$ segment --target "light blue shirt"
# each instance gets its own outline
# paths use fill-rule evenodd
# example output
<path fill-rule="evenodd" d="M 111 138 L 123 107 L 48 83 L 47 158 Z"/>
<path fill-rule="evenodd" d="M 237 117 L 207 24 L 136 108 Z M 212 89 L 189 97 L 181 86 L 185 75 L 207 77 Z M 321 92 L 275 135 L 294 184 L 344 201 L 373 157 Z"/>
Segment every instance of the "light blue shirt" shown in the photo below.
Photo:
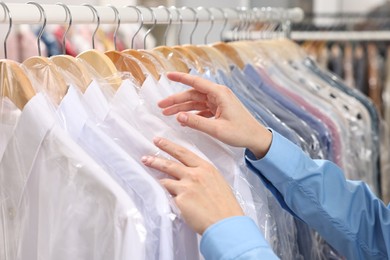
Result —
<path fill-rule="evenodd" d="M 228 260 L 233 259 L 237 260 L 260 259 L 268 259 L 266 260 L 278 259 L 269 246 L 264 237 L 252 219 L 245 216 L 238 216 L 225 219 L 209 227 L 204 233 L 201 241 L 200 248 L 203 255 L 206 260 Z"/>
<path fill-rule="evenodd" d="M 389 259 L 388 250 L 390 246 L 390 209 L 372 193 L 368 186 L 364 182 L 346 180 L 341 169 L 332 162 L 324 160 L 312 160 L 298 147 L 273 130 L 273 138 L 271 146 L 267 154 L 258 161 L 249 150 L 245 151 L 247 164 L 263 181 L 276 197 L 283 207 L 318 231 L 320 235 L 342 255 L 349 259 Z M 201 244 L 201 250 L 206 259 L 277 259 L 255 225 L 251 225 L 248 217 L 234 217 L 219 222 L 208 228 L 204 234 Z"/>

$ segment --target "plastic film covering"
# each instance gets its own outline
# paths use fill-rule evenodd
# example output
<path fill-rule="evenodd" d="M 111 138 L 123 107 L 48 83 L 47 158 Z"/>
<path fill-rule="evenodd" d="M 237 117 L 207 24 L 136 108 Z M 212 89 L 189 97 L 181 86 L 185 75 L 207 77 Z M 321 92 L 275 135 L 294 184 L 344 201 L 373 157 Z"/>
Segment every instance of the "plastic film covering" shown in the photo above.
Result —
<path fill-rule="evenodd" d="M 135 203 L 113 179 L 86 153 L 71 139 L 58 122 L 57 115 L 58 104 L 51 100 L 52 96 L 35 86 L 40 84 L 33 78 L 28 78 L 19 65 L 9 61 L 1 61 L 0 115 L 0 149 L 0 255 L 2 259 L 146 259 L 146 238 L 147 234 L 145 220 Z M 52 84 L 56 83 L 47 77 L 38 81 Z M 31 95 L 22 95 L 27 102 L 23 102 L 20 95 L 28 89 Z M 41 73 L 42 77 L 53 74 Z M 33 85 L 37 90 L 30 89 Z"/>
<path fill-rule="evenodd" d="M 131 152 L 123 149 L 115 143 L 125 143 L 128 148 L 134 147 L 134 140 L 145 141 L 137 136 L 128 132 L 127 123 L 119 118 L 112 118 L 108 116 L 108 100 L 115 95 L 115 89 L 112 83 L 124 79 L 133 85 L 133 76 L 129 73 L 117 73 L 105 78 L 99 78 L 93 68 L 86 63 L 82 63 L 97 80 L 93 80 L 83 93 L 79 88 L 69 85 L 66 93 L 58 104 L 51 101 L 53 106 L 57 108 L 55 112 L 58 125 L 62 128 L 71 139 L 77 143 L 78 147 L 88 154 L 100 168 L 104 170 L 113 181 L 118 184 L 117 188 L 123 190 L 128 198 L 132 200 L 136 209 L 143 217 L 145 233 L 143 238 L 144 256 L 139 256 L 135 259 L 172 259 L 174 255 L 174 248 L 172 234 L 173 224 L 176 220 L 178 212 L 166 193 L 154 178 L 149 175 L 139 161 L 142 155 L 151 154 L 158 155 L 159 151 L 147 139 L 148 146 L 143 144 L 142 154 Z M 46 87 L 43 83 L 49 83 L 50 78 L 34 78 L 32 81 L 37 91 L 45 94 Z M 45 71 L 54 68 L 47 65 L 41 67 L 41 73 L 37 72 L 32 75 L 51 75 Z M 108 127 L 108 131 L 104 132 L 106 126 Z M 137 234 L 130 234 L 133 238 Z M 176 210 L 174 214 L 171 208 Z M 29 72 L 25 66 L 25 71 Z M 53 80 L 52 84 L 57 83 Z"/>
<path fill-rule="evenodd" d="M 333 150 L 334 147 L 330 145 L 333 137 L 338 137 L 340 131 L 333 121 L 319 120 L 324 113 L 319 111 L 311 100 L 304 101 L 301 94 L 295 95 L 303 91 L 298 90 L 298 85 L 291 80 L 290 72 L 288 76 L 280 73 L 276 64 L 284 63 L 285 55 L 281 55 L 278 60 L 271 60 L 267 53 L 272 52 L 276 56 L 280 47 L 275 50 L 270 48 L 266 49 L 263 45 L 264 42 L 258 43 L 247 43 L 253 47 L 249 49 L 247 44 L 238 42 L 232 45 L 240 52 L 241 56 L 246 63 L 254 65 L 255 70 L 249 70 L 244 67 L 244 72 L 249 76 L 254 73 L 258 74 L 260 83 L 259 87 L 269 95 L 271 93 L 273 98 L 281 94 L 286 98 L 283 102 L 286 109 L 286 114 L 289 111 L 299 114 L 301 118 L 303 114 L 313 113 L 314 117 L 305 117 L 312 121 L 308 122 L 312 128 L 313 135 L 304 134 L 302 136 L 305 143 L 301 145 L 302 149 L 315 158 L 322 158 L 335 160 L 342 164 L 340 155 Z M 299 221 L 295 221 L 296 233 L 296 243 L 299 247 L 298 254 L 292 255 L 278 255 L 283 259 L 287 257 L 293 256 L 293 259 L 327 259 L 331 256 L 337 259 L 337 254 L 317 234 L 308 228 L 308 226 Z M 270 208 L 276 209 L 280 206 L 271 195 L 269 205 Z M 293 129 L 298 130 L 302 134 L 301 130 L 290 123 L 296 124 L 298 122 L 282 121 Z M 279 221 L 276 225 L 279 231 L 283 230 L 283 221 Z M 279 233 L 283 239 L 280 242 L 285 238 L 285 233 Z M 275 248 L 275 252 L 283 252 L 278 250 L 282 247 Z M 293 93 L 291 91 L 293 86 L 297 86 Z M 294 142 L 288 134 L 286 137 Z M 315 129 L 321 130 L 322 134 L 318 131 L 316 133 Z M 273 88 L 271 92 L 266 88 Z M 341 147 L 335 145 L 336 148 L 341 149 Z M 285 103 L 290 103 L 289 107 Z M 288 251 L 288 247 L 283 249 Z M 283 245 L 283 243 L 277 245 Z"/>
<path fill-rule="evenodd" d="M 187 139 L 193 141 L 194 145 L 206 155 L 210 159 L 229 182 L 238 200 L 246 215 L 251 217 L 263 232 L 267 240 L 273 248 L 282 259 L 300 259 L 296 237 L 296 230 L 293 218 L 279 206 L 257 176 L 250 172 L 246 166 L 244 160 L 244 150 L 228 146 L 209 136 L 189 128 L 184 128 L 178 125 L 174 117 L 168 118 L 164 120 L 179 132 L 183 132 Z M 157 116 L 161 116 L 161 113 L 156 105 L 155 101 L 172 94 L 189 88 L 180 84 L 169 82 L 163 75 L 158 83 L 160 86 L 156 89 L 145 84 L 140 88 L 139 93 L 149 107 Z M 202 76 L 219 84 L 223 84 L 217 77 L 213 77 L 211 71 L 206 71 Z M 190 74 L 197 74 L 194 70 Z"/>

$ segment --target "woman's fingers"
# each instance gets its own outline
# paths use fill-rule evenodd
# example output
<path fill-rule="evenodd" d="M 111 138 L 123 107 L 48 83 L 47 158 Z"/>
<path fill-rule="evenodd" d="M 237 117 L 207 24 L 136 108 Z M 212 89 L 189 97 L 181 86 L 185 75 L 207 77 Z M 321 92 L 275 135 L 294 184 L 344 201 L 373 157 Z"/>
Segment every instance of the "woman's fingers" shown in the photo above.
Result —
<path fill-rule="evenodd" d="M 158 102 L 158 106 L 161 108 L 167 108 L 175 105 L 180 104 L 191 101 L 199 102 L 203 102 L 207 101 L 207 95 L 200 92 L 194 89 L 191 89 L 186 91 L 175 94 L 172 95 Z"/>
<path fill-rule="evenodd" d="M 186 167 L 182 164 L 175 161 L 169 160 L 166 159 L 153 156 L 143 156 L 141 160 L 145 165 L 154 169 L 158 170 L 171 176 L 177 179 L 179 179 L 183 178 L 186 170 Z"/>
<path fill-rule="evenodd" d="M 199 156 L 183 147 L 163 138 L 155 138 L 154 141 L 155 145 L 159 148 L 167 153 L 179 161 L 186 166 L 191 167 L 197 167 L 201 165 L 203 165 L 204 160 L 199 157 Z"/>
<path fill-rule="evenodd" d="M 175 105 L 169 107 L 164 109 L 163 112 L 164 115 L 172 115 L 176 114 L 180 112 L 195 111 L 200 111 L 208 109 L 207 103 L 203 102 L 189 101 L 191 102 L 187 102 Z"/>
<path fill-rule="evenodd" d="M 176 180 L 168 179 L 161 179 L 160 182 L 161 185 L 166 188 L 169 193 L 174 196 L 177 196 L 181 191 L 182 190 L 180 181 Z"/>
<path fill-rule="evenodd" d="M 205 94 L 214 93 L 216 88 L 215 87 L 216 84 L 208 80 L 192 75 L 186 73 L 176 72 L 169 72 L 167 75 L 168 78 L 173 81 L 179 82 L 181 83 L 192 87 L 200 92 Z"/>

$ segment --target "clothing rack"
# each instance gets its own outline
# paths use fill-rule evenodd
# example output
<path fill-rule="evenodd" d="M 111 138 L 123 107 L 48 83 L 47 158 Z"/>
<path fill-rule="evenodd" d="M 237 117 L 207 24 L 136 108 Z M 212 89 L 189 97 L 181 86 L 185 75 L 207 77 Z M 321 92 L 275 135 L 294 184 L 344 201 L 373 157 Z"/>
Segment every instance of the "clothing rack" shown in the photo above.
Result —
<path fill-rule="evenodd" d="M 291 34 L 291 40 L 302 41 L 313 40 L 313 41 L 317 40 L 326 41 L 390 41 L 390 31 L 292 31 Z"/>
<path fill-rule="evenodd" d="M 150 9 L 145 7 L 138 7 L 142 15 L 144 24 L 166 24 L 170 22 L 170 11 L 172 19 L 172 24 L 187 23 L 201 22 L 220 21 L 222 22 L 226 20 L 230 23 L 235 23 L 240 21 L 242 13 L 250 13 L 255 16 L 258 20 L 268 21 L 289 20 L 296 22 L 302 21 L 303 17 L 303 11 L 299 8 L 286 9 L 278 8 L 258 8 L 243 10 L 245 9 L 223 8 L 204 8 L 200 9 L 182 8 L 177 8 L 180 14 L 174 10 L 176 7 L 170 7 L 168 13 L 166 8 L 154 7 Z M 6 4 L 12 17 L 12 24 L 39 24 L 43 22 L 42 16 L 38 7 L 32 4 L 11 4 Z M 68 5 L 72 18 L 72 24 L 87 24 L 96 23 L 97 19 L 89 6 L 78 5 Z M 66 24 L 69 19 L 63 6 L 52 4 L 47 5 L 41 4 L 46 16 L 46 24 Z M 101 24 L 116 24 L 117 20 L 114 10 L 108 6 L 94 6 L 99 16 Z M 136 9 L 128 7 L 117 7 L 121 23 L 135 23 L 140 22 Z M 9 24 L 9 18 L 1 7 L 0 10 L 0 24 Z M 155 13 L 155 21 L 154 19 L 151 10 Z"/>

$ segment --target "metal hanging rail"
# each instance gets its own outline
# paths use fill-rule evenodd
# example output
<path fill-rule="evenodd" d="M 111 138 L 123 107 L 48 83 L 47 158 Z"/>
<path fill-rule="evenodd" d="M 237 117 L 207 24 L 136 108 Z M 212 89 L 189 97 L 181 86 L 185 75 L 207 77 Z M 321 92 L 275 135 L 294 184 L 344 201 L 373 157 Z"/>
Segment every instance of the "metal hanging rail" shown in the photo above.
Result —
<path fill-rule="evenodd" d="M 12 24 L 38 24 L 42 22 L 42 18 L 39 9 L 36 5 L 26 4 L 6 3 L 12 17 Z M 294 21 L 301 21 L 303 18 L 303 11 L 298 8 L 289 9 L 271 8 L 254 8 L 247 11 L 259 18 L 269 21 L 281 19 L 288 19 Z M 69 5 L 68 7 L 72 16 L 73 24 L 89 24 L 96 23 L 97 19 L 89 7 L 81 5 Z M 47 24 L 66 24 L 68 20 L 66 11 L 62 5 L 53 5 L 41 4 L 47 18 Z M 232 8 L 222 8 L 223 12 L 216 8 L 207 8 L 212 14 L 215 22 L 221 21 L 222 23 L 226 18 L 229 23 L 236 23 L 240 21 L 240 12 Z M 194 17 L 194 13 L 190 10 L 177 7 L 181 14 L 183 23 L 195 22 L 197 18 L 199 22 L 210 22 L 210 14 L 204 10 L 197 11 L 197 17 Z M 116 24 L 115 12 L 108 6 L 94 6 L 98 13 L 101 24 Z M 133 8 L 127 7 L 117 7 L 120 17 L 122 23 L 137 23 L 139 19 L 137 11 Z M 152 8 L 155 14 L 157 24 L 165 24 L 169 22 L 169 15 L 167 11 L 162 8 Z M 154 24 L 153 15 L 150 10 L 145 7 L 137 6 L 142 13 L 144 24 Z M 170 7 L 172 18 L 172 23 L 177 24 L 181 22 L 180 15 L 173 9 L 176 7 Z M 0 24 L 7 24 L 9 19 L 2 8 L 0 8 Z"/>

